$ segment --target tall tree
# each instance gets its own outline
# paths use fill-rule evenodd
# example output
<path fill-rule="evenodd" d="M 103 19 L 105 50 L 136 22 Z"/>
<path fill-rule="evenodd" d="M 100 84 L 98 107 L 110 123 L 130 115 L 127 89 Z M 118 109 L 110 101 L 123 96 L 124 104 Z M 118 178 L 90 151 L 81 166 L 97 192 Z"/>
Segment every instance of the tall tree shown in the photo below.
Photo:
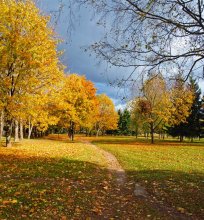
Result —
<path fill-rule="evenodd" d="M 26 98 L 28 94 L 40 93 L 44 91 L 49 91 L 49 86 L 54 85 L 56 81 L 61 75 L 59 64 L 57 48 L 58 40 L 55 35 L 52 28 L 49 27 L 49 18 L 45 16 L 42 16 L 39 10 L 31 0 L 24 1 L 6 0 L 0 0 L 0 31 L 1 35 L 0 40 L 0 91 L 1 93 L 0 98 L 3 105 L 4 116 L 6 135 L 6 144 L 8 147 L 11 143 L 11 137 L 14 121 L 18 119 L 23 111 L 20 111 L 26 103 Z"/>
<path fill-rule="evenodd" d="M 180 141 L 183 141 L 183 137 L 186 136 L 193 138 L 193 137 L 198 136 L 199 128 L 199 121 L 200 99 L 199 101 L 201 92 L 198 85 L 195 80 L 191 77 L 190 76 L 190 81 L 187 87 L 185 88 L 183 81 L 179 78 L 176 82 L 172 91 L 172 99 L 173 105 L 171 110 L 175 111 L 171 113 L 171 119 L 169 123 L 169 128 L 167 125 L 167 131 L 170 135 L 174 136 L 178 136 L 180 137 Z M 175 109 L 176 111 L 173 110 Z"/>
<path fill-rule="evenodd" d="M 191 109 L 191 113 L 187 119 L 186 126 L 187 136 L 191 138 L 192 141 L 194 137 L 198 137 L 199 136 L 200 128 L 199 124 L 200 118 L 200 114 L 199 114 L 201 107 L 201 89 L 200 89 L 198 84 L 194 78 L 190 77 L 190 81 L 189 84 L 190 88 L 192 91 L 194 95 L 194 100 Z"/>
<path fill-rule="evenodd" d="M 74 138 L 74 132 L 77 126 L 86 127 L 89 123 L 88 128 L 96 119 L 95 112 L 95 108 L 97 108 L 96 90 L 92 82 L 87 80 L 84 76 L 80 76 L 76 74 L 72 74 L 64 77 L 64 84 L 62 89 L 59 95 L 59 103 L 58 101 L 59 115 L 60 119 L 59 124 L 63 127 L 68 129 L 68 134 L 71 140 L 75 139 Z"/>
<path fill-rule="evenodd" d="M 167 87 L 166 83 L 163 77 L 159 74 L 153 74 L 150 78 L 146 80 L 142 89 L 143 93 L 143 96 L 138 98 L 133 102 L 134 104 L 132 107 L 134 111 L 135 111 L 139 114 L 141 119 L 144 124 L 148 124 L 151 135 L 151 142 L 154 143 L 154 134 L 157 129 L 162 125 L 168 124 L 172 125 L 179 124 L 182 122 L 185 122 L 186 118 L 190 115 L 190 110 L 193 100 L 193 95 L 190 89 L 184 85 L 183 81 L 179 80 L 176 84 L 176 86 L 169 91 Z"/>
<path fill-rule="evenodd" d="M 130 130 L 131 118 L 130 112 L 126 109 L 123 111 L 122 120 L 122 131 L 124 135 L 126 135 L 130 134 Z"/>
<path fill-rule="evenodd" d="M 138 100 L 138 105 L 140 113 L 145 115 L 146 119 L 149 124 L 149 128 L 151 133 L 151 142 L 154 143 L 154 135 L 155 131 L 161 123 L 165 121 L 167 116 L 167 111 L 166 111 L 169 107 L 169 102 L 168 100 L 169 96 L 167 91 L 166 84 L 162 76 L 160 75 L 153 75 L 147 80 L 146 80 L 142 89 L 144 95 L 143 99 Z"/>
<path fill-rule="evenodd" d="M 115 109 L 115 107 L 112 101 L 109 97 L 104 94 L 100 94 L 102 95 L 98 95 L 97 98 L 99 103 L 98 110 L 98 116 L 96 124 L 97 136 L 98 136 L 100 132 L 104 133 L 107 130 L 113 130 L 117 129 L 118 121 L 118 114 Z"/>

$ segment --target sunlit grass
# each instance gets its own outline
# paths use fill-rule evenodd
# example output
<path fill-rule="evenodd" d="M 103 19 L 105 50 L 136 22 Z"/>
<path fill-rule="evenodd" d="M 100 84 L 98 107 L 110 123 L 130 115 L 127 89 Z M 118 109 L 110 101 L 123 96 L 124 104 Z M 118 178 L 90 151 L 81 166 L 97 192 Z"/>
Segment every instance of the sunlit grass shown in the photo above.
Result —
<path fill-rule="evenodd" d="M 202 216 L 203 212 L 204 182 L 204 144 L 202 140 L 191 143 L 187 140 L 183 143 L 181 143 L 174 139 L 168 140 L 157 140 L 155 145 L 153 145 L 143 138 L 136 139 L 131 137 L 123 137 L 125 138 L 117 137 L 102 137 L 98 139 L 92 139 L 94 143 L 115 155 L 128 174 L 129 178 L 144 185 L 152 196 L 154 196 L 160 201 L 164 202 L 169 205 L 190 215 Z"/>

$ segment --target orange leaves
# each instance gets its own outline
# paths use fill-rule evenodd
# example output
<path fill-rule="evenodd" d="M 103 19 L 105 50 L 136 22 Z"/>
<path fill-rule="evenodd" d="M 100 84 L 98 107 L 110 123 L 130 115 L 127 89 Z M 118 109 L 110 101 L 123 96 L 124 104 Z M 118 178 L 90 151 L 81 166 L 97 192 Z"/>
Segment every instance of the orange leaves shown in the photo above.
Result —
<path fill-rule="evenodd" d="M 62 90 L 59 95 L 60 103 L 60 113 L 59 117 L 61 118 L 60 123 L 61 121 L 61 125 L 66 127 L 70 124 L 69 123 L 70 120 L 74 121 L 77 125 L 84 126 L 89 123 L 90 123 L 92 118 L 94 118 L 94 112 L 96 108 L 97 101 L 96 100 L 96 95 L 95 97 L 96 90 L 92 82 L 88 81 L 84 76 L 80 76 L 76 74 L 72 74 L 65 77 L 64 78 L 64 84 Z"/>
<path fill-rule="evenodd" d="M 6 200 L 2 201 L 2 204 L 5 205 L 16 204 L 18 201 L 15 199 L 11 199 L 13 200 Z"/>

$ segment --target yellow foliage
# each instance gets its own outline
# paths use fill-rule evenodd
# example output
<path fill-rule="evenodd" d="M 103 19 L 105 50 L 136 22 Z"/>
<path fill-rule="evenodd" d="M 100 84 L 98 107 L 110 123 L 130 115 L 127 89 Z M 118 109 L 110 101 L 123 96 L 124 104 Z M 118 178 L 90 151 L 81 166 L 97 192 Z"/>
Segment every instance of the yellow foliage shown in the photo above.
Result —
<path fill-rule="evenodd" d="M 83 126 L 84 127 L 89 126 L 94 123 L 96 113 L 95 113 L 97 106 L 96 94 L 96 90 L 92 82 L 87 80 L 84 76 L 80 76 L 76 74 L 70 74 L 72 75 L 65 76 L 64 79 L 64 84 L 59 96 L 60 102 L 59 100 L 58 106 L 60 110 L 59 113 L 60 120 L 60 124 L 67 128 L 70 124 L 70 121 L 72 121 L 77 125 Z"/>
<path fill-rule="evenodd" d="M 137 112 L 140 117 L 142 122 L 152 124 L 152 129 L 158 128 L 159 126 L 163 126 L 164 124 L 173 125 L 177 125 L 181 123 L 181 122 L 185 122 L 186 118 L 189 116 L 191 107 L 194 99 L 192 91 L 181 82 L 178 83 L 170 90 L 167 89 L 166 83 L 162 76 L 156 75 L 144 82 L 143 91 L 143 96 L 131 102 L 131 108 L 133 113 Z"/>
<path fill-rule="evenodd" d="M 98 131 L 107 130 L 112 130 L 117 129 L 118 117 L 119 117 L 117 111 L 116 113 L 115 107 L 112 101 L 109 97 L 104 94 L 100 94 L 102 95 L 98 95 L 97 97 L 99 104 L 98 111 L 97 128 Z"/>
<path fill-rule="evenodd" d="M 43 124 L 47 117 L 38 111 L 39 104 L 42 107 L 45 102 L 45 95 L 49 93 L 61 79 L 63 72 L 63 68 L 58 59 L 57 45 L 59 41 L 56 37 L 52 29 L 48 26 L 49 18 L 41 15 L 39 10 L 31 0 L 24 1 L 6 0 L 0 0 L 0 31 L 1 35 L 0 40 L 0 105 L 4 107 L 5 113 L 11 118 L 25 118 L 26 116 L 38 113 L 38 119 Z"/>
<path fill-rule="evenodd" d="M 195 97 L 194 96 L 193 92 L 190 88 L 185 86 L 183 82 L 177 82 L 175 86 L 173 88 L 170 93 L 170 97 L 171 103 L 169 110 L 170 117 L 168 121 L 168 124 L 171 125 L 177 125 L 181 123 L 182 122 L 186 122 L 187 117 L 191 114 L 190 113 L 191 107 Z"/>

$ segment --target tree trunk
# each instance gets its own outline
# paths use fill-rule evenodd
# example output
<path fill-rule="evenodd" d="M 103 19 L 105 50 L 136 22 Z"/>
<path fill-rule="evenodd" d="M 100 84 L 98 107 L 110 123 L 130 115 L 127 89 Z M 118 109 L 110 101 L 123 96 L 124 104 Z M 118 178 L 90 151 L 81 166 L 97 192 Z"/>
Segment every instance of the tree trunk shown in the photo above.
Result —
<path fill-rule="evenodd" d="M 21 119 L 20 122 L 20 140 L 23 140 L 24 139 L 23 130 L 23 124 Z"/>
<path fill-rule="evenodd" d="M 86 138 L 89 134 L 88 129 L 86 129 Z"/>
<path fill-rule="evenodd" d="M 14 142 L 19 142 L 19 124 L 17 120 L 15 120 L 15 131 Z"/>
<path fill-rule="evenodd" d="M 180 135 L 180 142 L 183 142 L 183 135 Z"/>
<path fill-rule="evenodd" d="M 100 129 L 97 129 L 96 136 L 97 138 L 99 135 Z"/>
<path fill-rule="evenodd" d="M 28 135 L 28 139 L 32 138 L 31 137 L 33 127 L 32 124 L 29 128 Z"/>
<path fill-rule="evenodd" d="M 6 127 L 5 131 L 6 141 L 6 147 L 11 147 L 12 146 L 11 141 L 11 136 L 12 132 L 13 122 L 12 120 L 8 120 L 7 122 L 6 120 Z"/>
<path fill-rule="evenodd" d="M 28 132 L 28 139 L 32 138 L 31 137 L 33 126 L 30 119 L 29 119 Z"/>
<path fill-rule="evenodd" d="M 136 127 L 135 132 L 136 140 L 138 137 L 138 129 Z"/>
<path fill-rule="evenodd" d="M 153 145 L 154 141 L 154 128 L 153 123 L 150 123 L 150 127 L 151 137 L 151 142 Z"/>
<path fill-rule="evenodd" d="M 4 124 L 4 114 L 3 109 L 0 116 L 0 140 L 1 140 L 3 136 Z"/>
<path fill-rule="evenodd" d="M 72 142 L 73 140 L 74 142 L 74 122 L 72 121 L 70 121 L 70 128 L 68 130 L 68 136 Z"/>

